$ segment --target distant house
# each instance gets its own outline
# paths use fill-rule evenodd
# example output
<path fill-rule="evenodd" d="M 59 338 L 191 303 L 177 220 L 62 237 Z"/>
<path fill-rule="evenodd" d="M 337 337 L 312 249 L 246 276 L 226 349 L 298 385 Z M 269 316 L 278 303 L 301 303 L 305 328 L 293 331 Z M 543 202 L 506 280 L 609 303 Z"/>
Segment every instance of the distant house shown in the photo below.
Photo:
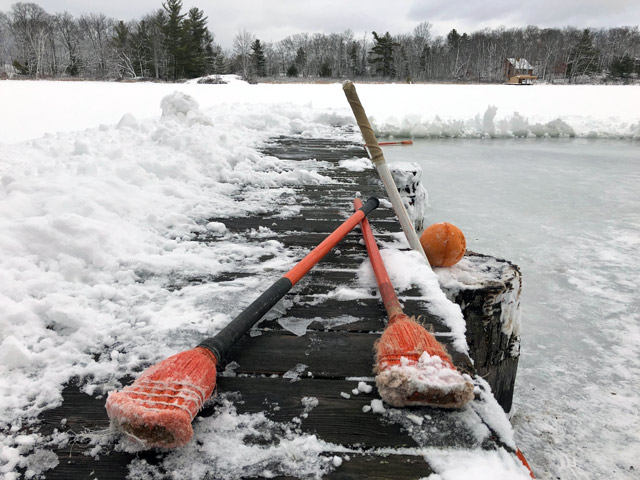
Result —
<path fill-rule="evenodd" d="M 504 72 L 508 84 L 519 85 L 531 85 L 537 77 L 533 75 L 533 68 L 529 62 L 525 59 L 519 58 L 506 58 L 504 64 Z"/>

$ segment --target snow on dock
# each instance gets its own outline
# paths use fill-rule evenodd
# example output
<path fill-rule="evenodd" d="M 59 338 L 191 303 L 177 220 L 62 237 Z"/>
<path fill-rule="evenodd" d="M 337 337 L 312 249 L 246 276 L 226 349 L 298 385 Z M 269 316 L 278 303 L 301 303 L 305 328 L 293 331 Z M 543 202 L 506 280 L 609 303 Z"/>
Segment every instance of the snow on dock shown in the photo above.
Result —
<path fill-rule="evenodd" d="M 103 399 L 91 397 L 72 384 L 65 388 L 61 407 L 43 412 L 39 435 L 70 437 L 52 448 L 58 457 L 58 465 L 45 473 L 48 479 L 100 478 L 104 479 L 137 478 L 240 478 L 244 476 L 274 478 L 416 478 L 465 472 L 465 478 L 477 478 L 490 471 L 492 478 L 528 478 L 528 474 L 516 458 L 510 425 L 486 382 L 476 376 L 476 399 L 460 412 L 429 408 L 394 409 L 382 404 L 374 386 L 372 369 L 374 343 L 385 326 L 386 316 L 374 283 L 362 280 L 367 257 L 359 231 L 353 231 L 317 265 L 255 328 L 234 346 L 227 368 L 218 376 L 218 396 L 206 406 L 194 423 L 195 438 L 187 447 L 173 451 L 136 452 L 110 432 Z M 354 195 L 386 197 L 373 169 L 354 168 L 351 161 L 366 156 L 361 146 L 347 141 L 283 137 L 263 147 L 263 152 L 284 162 L 283 175 L 303 164 L 313 182 L 299 181 L 270 190 L 236 189 L 231 196 L 236 202 L 262 195 L 277 207 L 244 215 L 211 217 L 192 240 L 211 248 L 223 239 L 242 239 L 248 249 L 271 242 L 273 248 L 259 258 L 243 254 L 241 246 L 227 258 L 231 268 L 208 275 L 174 273 L 167 287 L 177 294 L 185 288 L 203 288 L 202 303 L 212 305 L 216 298 L 207 298 L 206 285 L 216 284 L 216 290 L 236 291 L 237 302 L 213 307 L 236 313 L 283 273 L 277 252 L 287 250 L 292 265 L 351 214 Z M 421 288 L 411 284 L 398 291 L 406 312 L 421 316 L 448 350 L 459 370 L 474 375 L 473 360 L 453 345 L 458 336 L 444 320 L 430 313 Z M 381 246 L 409 255 L 388 201 L 369 216 Z M 317 182 L 314 173 L 330 178 L 330 182 Z M 195 345 L 202 332 L 192 331 Z"/>

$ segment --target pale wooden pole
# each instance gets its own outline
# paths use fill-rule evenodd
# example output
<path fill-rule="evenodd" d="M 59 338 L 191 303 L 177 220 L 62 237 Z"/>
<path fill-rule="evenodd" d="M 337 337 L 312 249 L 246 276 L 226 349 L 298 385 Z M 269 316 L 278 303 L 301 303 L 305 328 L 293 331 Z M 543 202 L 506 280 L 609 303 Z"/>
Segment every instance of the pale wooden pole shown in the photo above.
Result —
<path fill-rule="evenodd" d="M 405 208 L 385 159 L 382 151 L 362 105 L 356 91 L 355 86 L 350 80 L 343 83 L 343 89 L 350 105 L 365 142 L 370 158 L 375 165 L 400 224 L 403 231 L 411 248 L 419 252 L 423 257 L 426 263 L 430 266 L 429 262 Z"/>

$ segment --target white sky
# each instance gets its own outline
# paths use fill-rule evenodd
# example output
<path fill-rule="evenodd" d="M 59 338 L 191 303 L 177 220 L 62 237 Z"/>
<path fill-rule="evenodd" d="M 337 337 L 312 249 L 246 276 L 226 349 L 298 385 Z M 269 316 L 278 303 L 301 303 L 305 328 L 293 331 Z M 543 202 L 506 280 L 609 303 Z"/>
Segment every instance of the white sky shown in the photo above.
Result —
<path fill-rule="evenodd" d="M 231 48 L 234 36 L 242 29 L 246 29 L 264 42 L 275 42 L 295 33 L 308 32 L 333 33 L 350 29 L 358 36 L 375 30 L 380 33 L 388 31 L 393 34 L 410 33 L 417 24 L 426 20 L 433 25 L 433 35 L 444 35 L 454 27 L 462 33 L 503 25 L 507 27 L 534 25 L 541 27 L 561 27 L 569 25 L 580 27 L 603 27 L 640 25 L 640 0 L 536 0 L 532 1 L 502 0 L 271 0 L 182 0 L 185 9 L 195 6 L 205 11 L 216 41 L 225 48 Z M 50 13 L 68 11 L 76 17 L 84 13 L 101 12 L 108 16 L 125 20 L 136 19 L 161 7 L 163 0 L 41 0 L 34 1 Z M 0 11 L 8 12 L 16 0 L 0 0 Z"/>

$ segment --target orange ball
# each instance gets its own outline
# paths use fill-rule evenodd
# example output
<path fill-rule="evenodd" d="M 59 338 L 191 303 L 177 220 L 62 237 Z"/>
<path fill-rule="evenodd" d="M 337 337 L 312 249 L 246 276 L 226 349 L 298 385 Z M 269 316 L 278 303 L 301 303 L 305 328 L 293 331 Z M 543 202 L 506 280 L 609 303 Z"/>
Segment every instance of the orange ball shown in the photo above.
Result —
<path fill-rule="evenodd" d="M 430 225 L 423 233 L 420 239 L 420 242 L 426 254 L 430 264 L 434 267 L 447 267 L 452 266 L 461 260 L 464 255 L 466 248 L 466 240 L 461 230 L 454 225 L 445 222 Z"/>

